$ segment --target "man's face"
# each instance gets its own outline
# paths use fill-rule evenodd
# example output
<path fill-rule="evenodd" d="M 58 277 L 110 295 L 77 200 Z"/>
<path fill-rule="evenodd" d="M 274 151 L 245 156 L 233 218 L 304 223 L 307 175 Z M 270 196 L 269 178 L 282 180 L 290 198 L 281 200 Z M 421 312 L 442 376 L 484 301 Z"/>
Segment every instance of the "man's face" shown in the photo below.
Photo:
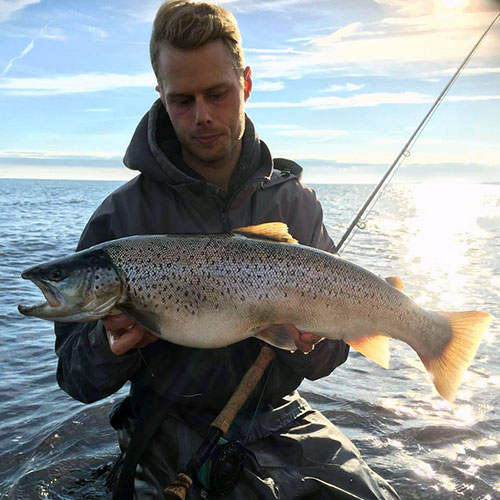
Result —
<path fill-rule="evenodd" d="M 220 39 L 195 49 L 187 50 L 176 49 L 168 45 L 162 47 L 159 57 L 159 87 L 160 97 L 168 112 L 178 139 L 181 144 L 183 157 L 187 164 L 196 169 L 215 168 L 234 169 L 241 151 L 241 141 L 245 123 L 244 104 L 250 95 L 251 87 L 250 67 L 245 69 L 244 84 L 243 88 L 233 65 L 228 49 Z"/>

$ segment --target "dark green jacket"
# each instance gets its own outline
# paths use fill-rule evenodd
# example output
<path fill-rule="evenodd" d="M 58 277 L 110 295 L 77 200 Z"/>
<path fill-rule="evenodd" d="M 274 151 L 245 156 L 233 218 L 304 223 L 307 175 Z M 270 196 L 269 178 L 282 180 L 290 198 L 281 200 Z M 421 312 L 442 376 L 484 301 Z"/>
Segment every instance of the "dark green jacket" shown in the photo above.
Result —
<path fill-rule="evenodd" d="M 228 193 L 214 185 L 208 183 L 182 162 L 178 143 L 169 118 L 158 100 L 140 122 L 127 150 L 124 161 L 128 168 L 140 171 L 139 175 L 112 193 L 99 207 L 89 221 L 78 244 L 79 250 L 104 241 L 137 234 L 182 233 L 222 233 L 238 227 L 279 220 L 288 224 L 290 233 L 303 244 L 331 251 L 334 246 L 323 225 L 321 207 L 313 191 L 300 182 L 302 169 L 296 164 L 286 160 L 273 160 L 267 147 L 256 135 L 251 121 L 247 118 L 242 153 Z M 139 404 L 143 386 L 148 384 L 152 374 L 167 389 L 173 391 L 182 386 L 182 405 L 189 412 L 212 414 L 221 409 L 258 353 L 261 343 L 254 338 L 220 349 L 191 349 L 159 340 L 139 350 L 134 350 L 122 356 L 112 355 L 101 322 L 89 324 L 56 324 L 56 351 L 59 358 L 57 376 L 60 387 L 79 401 L 90 403 L 112 394 L 130 380 L 132 401 Z M 274 405 L 298 387 L 304 377 L 316 379 L 327 375 L 347 358 L 348 348 L 342 341 L 322 341 L 310 355 L 280 351 L 272 369 L 263 403 Z"/>

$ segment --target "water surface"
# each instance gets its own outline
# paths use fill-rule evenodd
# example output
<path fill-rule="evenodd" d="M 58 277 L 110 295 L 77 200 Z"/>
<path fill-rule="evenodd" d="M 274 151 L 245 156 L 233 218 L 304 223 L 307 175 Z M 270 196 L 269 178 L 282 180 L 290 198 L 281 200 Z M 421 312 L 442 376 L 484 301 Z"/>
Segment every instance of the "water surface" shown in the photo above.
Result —
<path fill-rule="evenodd" d="M 28 266 L 72 252 L 89 216 L 107 194 L 120 184 L 116 182 L 0 180 L 0 398 L 0 497 L 16 499 L 45 498 L 50 499 L 107 498 L 103 480 L 117 452 L 114 431 L 109 427 L 107 416 L 110 407 L 125 391 L 93 405 L 79 404 L 58 388 L 55 378 L 54 336 L 51 323 L 19 315 L 16 304 L 37 302 L 41 296 L 35 286 L 21 279 L 20 272 Z M 440 400 L 415 354 L 405 343 L 391 342 L 391 369 L 386 371 L 354 352 L 347 363 L 322 380 L 302 383 L 301 393 L 356 443 L 368 464 L 392 483 L 404 500 L 500 499 L 500 358 L 498 348 L 499 321 L 494 322 L 482 344 L 453 405 Z M 500 317 L 500 185 L 479 185 L 414 184 L 389 186 L 367 219 L 367 228 L 356 233 L 344 251 L 343 256 L 383 276 L 399 275 L 405 284 L 405 292 L 426 308 L 437 310 L 481 309 Z M 322 202 L 327 228 L 337 242 L 373 187 L 361 185 L 313 185 Z"/>

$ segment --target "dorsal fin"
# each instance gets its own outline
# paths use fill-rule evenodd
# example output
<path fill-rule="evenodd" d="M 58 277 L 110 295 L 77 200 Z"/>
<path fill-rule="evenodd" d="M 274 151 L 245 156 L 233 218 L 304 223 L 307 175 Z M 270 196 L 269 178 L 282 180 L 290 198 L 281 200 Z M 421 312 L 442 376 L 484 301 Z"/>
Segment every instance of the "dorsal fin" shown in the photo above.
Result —
<path fill-rule="evenodd" d="M 384 279 L 395 288 L 400 291 L 403 290 L 404 286 L 403 282 L 402 281 L 399 277 L 388 277 Z"/>
<path fill-rule="evenodd" d="M 279 222 L 270 222 L 261 224 L 237 228 L 232 231 L 232 233 L 241 234 L 247 237 L 252 238 L 269 240 L 290 243 L 298 243 L 298 241 L 291 236 L 288 231 L 288 227 L 285 223 Z"/>

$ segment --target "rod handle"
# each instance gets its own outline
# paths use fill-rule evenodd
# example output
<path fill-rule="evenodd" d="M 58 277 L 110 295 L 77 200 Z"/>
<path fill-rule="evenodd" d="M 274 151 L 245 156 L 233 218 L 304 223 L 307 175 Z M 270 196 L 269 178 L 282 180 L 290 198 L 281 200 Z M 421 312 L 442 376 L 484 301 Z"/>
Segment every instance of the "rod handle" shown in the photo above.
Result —
<path fill-rule="evenodd" d="M 211 424 L 221 430 L 223 434 L 226 434 L 231 424 L 239 410 L 248 398 L 262 377 L 266 369 L 275 356 L 274 350 L 264 344 L 256 360 L 246 373 L 235 391 L 223 409 Z"/>
<path fill-rule="evenodd" d="M 164 491 L 164 498 L 167 500 L 186 500 L 187 492 L 191 486 L 193 482 L 191 478 L 187 475 L 183 473 L 179 473 L 173 482 L 166 487 Z"/>

